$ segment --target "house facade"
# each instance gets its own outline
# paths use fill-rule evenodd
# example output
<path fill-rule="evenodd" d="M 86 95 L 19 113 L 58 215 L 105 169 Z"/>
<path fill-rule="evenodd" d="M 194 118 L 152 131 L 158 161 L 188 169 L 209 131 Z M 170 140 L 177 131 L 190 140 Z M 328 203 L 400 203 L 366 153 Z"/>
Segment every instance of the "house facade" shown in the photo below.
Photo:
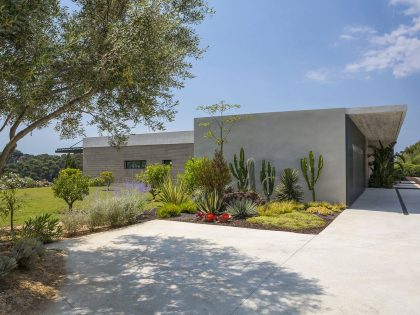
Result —
<path fill-rule="evenodd" d="M 350 204 L 364 191 L 369 178 L 368 157 L 370 145 L 377 145 L 379 141 L 386 144 L 397 140 L 407 109 L 406 105 L 373 107 L 328 109 L 248 114 L 240 115 L 240 119 L 232 129 L 224 149 L 225 158 L 230 162 L 234 155 L 239 153 L 240 147 L 244 148 L 246 158 L 255 158 L 257 179 L 262 160 L 270 161 L 277 169 L 277 182 L 282 169 L 291 167 L 300 170 L 300 159 L 307 156 L 311 149 L 317 157 L 322 153 L 324 160 L 324 167 L 316 187 L 317 199 Z M 148 164 L 157 162 L 171 164 L 174 175 L 182 171 L 186 160 L 192 156 L 212 156 L 216 147 L 213 141 L 204 137 L 206 129 L 199 124 L 211 120 L 209 116 L 194 119 L 194 131 L 155 133 L 130 136 L 127 145 L 117 149 L 109 146 L 107 137 L 86 138 L 83 142 L 84 171 L 87 175 L 96 176 L 103 170 L 108 170 L 114 173 L 118 181 L 132 178 Z M 306 189 L 306 184 L 302 177 L 301 186 Z M 308 199 L 312 195 L 306 190 L 305 195 Z"/>

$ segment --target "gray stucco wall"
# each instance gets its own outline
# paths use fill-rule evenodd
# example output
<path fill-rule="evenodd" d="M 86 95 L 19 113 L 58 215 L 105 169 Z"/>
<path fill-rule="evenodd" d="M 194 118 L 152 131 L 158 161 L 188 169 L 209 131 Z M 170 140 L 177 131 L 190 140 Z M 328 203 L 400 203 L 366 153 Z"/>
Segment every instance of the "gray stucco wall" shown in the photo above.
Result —
<path fill-rule="evenodd" d="M 364 190 L 366 186 L 366 138 L 349 117 L 346 117 L 346 156 L 347 160 L 346 164 L 347 172 L 347 204 L 350 205 L 357 199 Z"/>
<path fill-rule="evenodd" d="M 146 160 L 147 164 L 160 163 L 164 160 L 172 160 L 172 175 L 174 176 L 178 173 L 183 171 L 187 159 L 193 156 L 193 143 L 183 143 L 181 144 L 170 144 L 148 145 L 126 146 L 122 147 L 118 150 L 113 147 L 88 147 L 84 148 L 83 157 L 83 167 L 85 175 L 94 176 L 98 176 L 101 172 L 106 170 L 113 172 L 117 182 L 133 179 L 137 173 L 142 171 L 138 169 L 124 169 L 124 161 L 129 160 Z"/>
<path fill-rule="evenodd" d="M 246 158 L 253 157 L 256 161 L 256 175 L 259 190 L 259 185 L 258 179 L 262 159 L 271 161 L 276 167 L 277 174 L 276 181 L 278 185 L 280 170 L 289 167 L 297 168 L 300 172 L 300 158 L 307 156 L 310 150 L 314 151 L 316 155 L 323 154 L 324 158 L 324 168 L 316 188 L 318 200 L 326 200 L 332 202 L 346 202 L 346 164 L 345 133 L 345 109 L 328 109 L 326 110 L 294 111 L 290 112 L 262 113 L 242 116 L 250 119 L 241 120 L 233 127 L 229 139 L 229 143 L 225 145 L 224 153 L 227 160 L 231 162 L 234 153 L 238 153 L 241 147 L 244 148 Z M 197 125 L 201 122 L 209 121 L 209 118 L 196 118 L 194 122 L 194 156 L 212 156 L 216 146 L 212 140 L 204 138 L 205 128 Z M 305 190 L 305 200 L 312 198 L 302 177 L 301 184 Z"/>

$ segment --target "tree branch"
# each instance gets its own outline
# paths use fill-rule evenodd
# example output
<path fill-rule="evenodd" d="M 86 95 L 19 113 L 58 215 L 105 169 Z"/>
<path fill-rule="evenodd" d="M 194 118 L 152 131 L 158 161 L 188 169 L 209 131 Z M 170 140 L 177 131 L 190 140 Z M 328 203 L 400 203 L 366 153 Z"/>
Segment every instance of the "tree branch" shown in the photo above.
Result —
<path fill-rule="evenodd" d="M 0 132 L 2 132 L 5 128 L 9 122 L 12 116 L 12 115 L 13 114 L 9 113 L 4 122 L 4 123 L 0 129 Z"/>

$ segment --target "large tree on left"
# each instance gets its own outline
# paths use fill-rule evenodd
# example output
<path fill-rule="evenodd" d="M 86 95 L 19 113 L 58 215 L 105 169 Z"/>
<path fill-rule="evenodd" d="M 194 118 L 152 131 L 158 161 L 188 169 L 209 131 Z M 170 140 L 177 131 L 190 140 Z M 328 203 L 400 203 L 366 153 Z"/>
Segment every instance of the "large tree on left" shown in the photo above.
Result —
<path fill-rule="evenodd" d="M 82 118 L 88 118 L 88 124 L 97 125 L 100 132 L 110 135 L 110 144 L 117 145 L 123 143 L 131 128 L 141 123 L 153 129 L 162 129 L 164 121 L 173 120 L 177 103 L 173 95 L 174 89 L 182 88 L 185 79 L 193 77 L 190 71 L 192 60 L 200 57 L 203 52 L 199 45 L 199 39 L 194 29 L 211 11 L 204 0 L 74 0 L 77 10 L 71 11 L 60 5 L 59 0 L 0 0 L 0 133 L 7 133 L 7 142 L 0 145 L 0 172 L 19 141 L 34 130 L 44 127 L 53 122 L 63 138 L 69 138 L 84 134 Z"/>

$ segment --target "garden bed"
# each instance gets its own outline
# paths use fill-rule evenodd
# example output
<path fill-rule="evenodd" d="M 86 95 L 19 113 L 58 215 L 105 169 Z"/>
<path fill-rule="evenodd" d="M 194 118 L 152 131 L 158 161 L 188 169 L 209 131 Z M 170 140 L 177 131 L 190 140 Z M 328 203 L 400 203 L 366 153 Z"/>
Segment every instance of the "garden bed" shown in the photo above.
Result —
<path fill-rule="evenodd" d="M 266 230 L 284 231 L 297 233 L 308 234 L 318 234 L 328 226 L 340 213 L 335 214 L 327 216 L 318 215 L 316 216 L 320 218 L 326 223 L 322 226 L 314 228 L 298 229 L 287 229 L 287 228 L 270 225 L 266 225 L 257 223 L 253 223 L 249 222 L 245 219 L 231 220 L 227 222 L 206 222 L 199 218 L 195 214 L 183 213 L 180 216 L 168 218 L 166 220 L 183 222 L 203 224 L 214 225 L 229 226 L 242 228 L 246 228 Z"/>
<path fill-rule="evenodd" d="M 57 297 L 59 288 L 63 281 L 65 276 L 65 252 L 56 250 L 47 250 L 44 255 L 34 268 L 29 270 L 17 269 L 0 281 L 0 315 L 11 314 L 25 314 L 42 313 L 43 308 L 46 304 L 46 302 L 52 300 Z"/>

